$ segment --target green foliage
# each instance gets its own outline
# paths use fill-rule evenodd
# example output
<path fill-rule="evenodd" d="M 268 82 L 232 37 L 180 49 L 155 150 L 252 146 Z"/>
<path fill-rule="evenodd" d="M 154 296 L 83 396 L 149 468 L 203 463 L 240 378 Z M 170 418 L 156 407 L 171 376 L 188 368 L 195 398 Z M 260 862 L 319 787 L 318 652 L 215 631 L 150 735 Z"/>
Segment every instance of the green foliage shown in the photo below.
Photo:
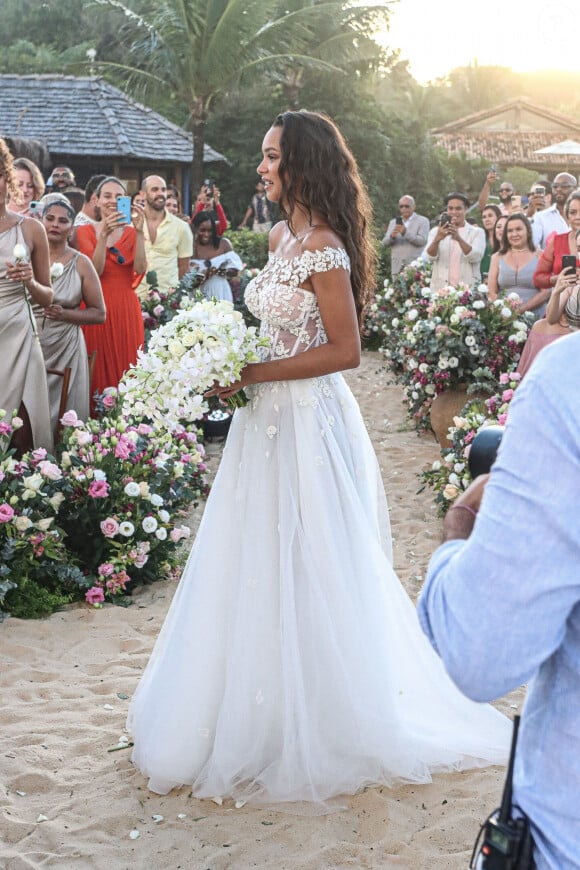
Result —
<path fill-rule="evenodd" d="M 240 257 L 245 264 L 247 268 L 256 268 L 261 269 L 266 264 L 268 257 L 268 250 L 269 242 L 268 233 L 258 233 L 245 229 L 237 231 L 228 230 L 225 234 L 230 241 L 234 250 Z"/>
<path fill-rule="evenodd" d="M 5 604 L 7 610 L 13 617 L 25 619 L 35 619 L 44 617 L 73 601 L 73 593 L 64 594 L 58 590 L 52 591 L 45 586 L 29 579 L 26 583 L 12 590 L 6 595 Z"/>

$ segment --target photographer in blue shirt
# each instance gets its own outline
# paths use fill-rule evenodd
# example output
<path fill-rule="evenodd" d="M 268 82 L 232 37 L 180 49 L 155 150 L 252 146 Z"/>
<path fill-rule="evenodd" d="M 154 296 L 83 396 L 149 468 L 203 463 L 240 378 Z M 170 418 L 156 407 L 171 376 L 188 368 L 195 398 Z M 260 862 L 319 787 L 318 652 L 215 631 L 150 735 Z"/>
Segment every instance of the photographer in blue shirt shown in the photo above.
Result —
<path fill-rule="evenodd" d="M 489 478 L 479 478 L 446 514 L 444 542 L 433 555 L 418 607 L 421 625 L 458 687 L 476 701 L 490 701 L 527 682 L 528 690 L 516 756 L 513 802 L 529 816 L 535 845 L 534 854 L 537 870 L 578 870 L 580 866 L 580 333 L 557 341 L 542 351 L 511 403 L 508 421 L 498 457 Z"/>

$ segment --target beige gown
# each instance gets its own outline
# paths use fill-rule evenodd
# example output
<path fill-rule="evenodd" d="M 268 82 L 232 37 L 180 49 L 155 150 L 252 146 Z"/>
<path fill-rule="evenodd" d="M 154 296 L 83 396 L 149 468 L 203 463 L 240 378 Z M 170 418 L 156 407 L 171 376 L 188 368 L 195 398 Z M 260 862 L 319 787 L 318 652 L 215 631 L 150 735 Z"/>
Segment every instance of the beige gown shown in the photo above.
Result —
<path fill-rule="evenodd" d="M 38 332 L 47 369 L 64 370 L 67 366 L 71 368 L 71 375 L 66 410 L 74 409 L 80 419 L 87 420 L 89 415 L 89 375 L 87 353 L 83 332 L 78 324 L 52 320 L 45 318 L 43 310 L 40 306 L 34 306 Z M 74 256 L 64 267 L 63 275 L 53 281 L 54 302 L 66 309 L 78 309 L 82 301 L 82 285 L 81 278 L 77 270 L 77 261 L 81 254 L 75 252 Z M 54 432 L 57 426 L 62 386 L 62 377 L 48 374 L 48 382 L 51 418 Z"/>
<path fill-rule="evenodd" d="M 10 415 L 24 404 L 31 422 L 34 447 L 43 447 L 49 451 L 53 450 L 53 438 L 50 420 L 47 383 L 44 359 L 34 324 L 34 319 L 30 305 L 21 282 L 8 279 L 6 275 L 6 260 L 13 262 L 13 251 L 16 244 L 26 245 L 22 232 L 22 221 L 0 233 L 0 406 Z"/>

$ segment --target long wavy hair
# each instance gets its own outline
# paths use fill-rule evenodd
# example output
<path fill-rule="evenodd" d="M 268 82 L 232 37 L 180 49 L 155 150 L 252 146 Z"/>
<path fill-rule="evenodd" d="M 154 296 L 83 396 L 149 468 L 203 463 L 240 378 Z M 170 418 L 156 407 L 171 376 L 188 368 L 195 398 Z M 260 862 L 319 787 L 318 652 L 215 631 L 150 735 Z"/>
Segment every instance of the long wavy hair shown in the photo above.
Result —
<path fill-rule="evenodd" d="M 13 157 L 4 139 L 0 137 L 0 173 L 5 175 L 6 180 L 7 190 L 11 197 L 16 200 L 19 194 L 16 177 L 13 166 Z"/>
<path fill-rule="evenodd" d="M 38 200 L 44 195 L 45 189 L 45 183 L 41 172 L 38 166 L 32 161 L 24 157 L 18 157 L 13 162 L 14 170 L 21 169 L 28 171 L 31 177 L 32 183 L 34 187 L 34 199 Z"/>
<path fill-rule="evenodd" d="M 302 110 L 284 112 L 275 119 L 272 127 L 281 127 L 279 176 L 281 184 L 280 211 L 292 231 L 291 217 L 297 207 L 303 208 L 311 221 L 313 212 L 319 213 L 343 242 L 351 264 L 351 282 L 359 324 L 362 324 L 364 311 L 374 289 L 377 254 L 371 237 L 372 208 L 355 160 L 339 130 L 329 117 L 321 114 Z"/>

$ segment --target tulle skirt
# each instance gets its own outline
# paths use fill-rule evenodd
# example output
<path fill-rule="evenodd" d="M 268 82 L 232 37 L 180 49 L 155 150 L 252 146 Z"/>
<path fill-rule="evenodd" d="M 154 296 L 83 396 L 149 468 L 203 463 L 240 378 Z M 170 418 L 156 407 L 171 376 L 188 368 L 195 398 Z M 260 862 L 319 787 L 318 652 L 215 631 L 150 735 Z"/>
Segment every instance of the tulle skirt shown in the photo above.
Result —
<path fill-rule="evenodd" d="M 357 405 L 341 374 L 316 379 L 259 385 L 249 405 L 235 413 L 224 453 L 192 551 L 150 660 L 130 706 L 128 725 L 134 741 L 133 761 L 149 779 L 149 789 L 162 794 L 186 783 L 197 797 L 227 797 L 267 805 L 307 801 L 326 811 L 332 798 L 372 785 L 430 781 L 431 773 L 506 762 L 511 732 L 509 721 L 491 707 L 469 701 L 456 689 L 421 631 L 413 605 L 393 571 L 388 511 L 378 464 Z"/>

